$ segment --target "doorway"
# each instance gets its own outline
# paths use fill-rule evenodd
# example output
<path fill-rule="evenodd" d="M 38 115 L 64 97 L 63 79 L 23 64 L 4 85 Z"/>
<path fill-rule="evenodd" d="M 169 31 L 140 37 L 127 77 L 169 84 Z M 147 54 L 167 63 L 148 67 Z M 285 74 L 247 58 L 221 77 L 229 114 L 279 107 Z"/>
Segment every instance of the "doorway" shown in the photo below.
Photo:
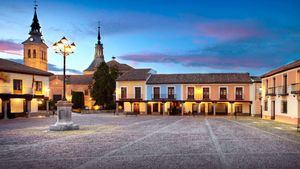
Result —
<path fill-rule="evenodd" d="M 134 103 L 133 111 L 134 113 L 138 113 L 139 115 L 140 112 L 139 107 L 139 103 Z"/>
<path fill-rule="evenodd" d="M 274 120 L 275 120 L 275 101 L 272 101 L 271 104 L 271 119 Z"/>

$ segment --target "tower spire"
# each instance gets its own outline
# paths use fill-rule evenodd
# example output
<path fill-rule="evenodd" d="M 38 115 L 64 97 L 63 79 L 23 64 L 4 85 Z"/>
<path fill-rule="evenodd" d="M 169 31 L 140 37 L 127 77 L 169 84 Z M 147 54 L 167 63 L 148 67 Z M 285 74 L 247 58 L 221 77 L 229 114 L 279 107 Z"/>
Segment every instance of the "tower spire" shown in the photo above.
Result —
<path fill-rule="evenodd" d="M 37 2 L 38 1 L 34 0 L 34 14 L 33 21 L 31 25 L 31 29 L 29 33 L 31 35 L 38 35 L 42 36 L 41 35 L 40 29 L 41 27 L 39 23 L 36 10 L 37 10 Z"/>
<path fill-rule="evenodd" d="M 101 41 L 100 30 L 100 22 L 98 20 L 98 35 L 97 40 L 98 38 L 97 44 L 100 45 L 101 43 L 100 39 Z"/>

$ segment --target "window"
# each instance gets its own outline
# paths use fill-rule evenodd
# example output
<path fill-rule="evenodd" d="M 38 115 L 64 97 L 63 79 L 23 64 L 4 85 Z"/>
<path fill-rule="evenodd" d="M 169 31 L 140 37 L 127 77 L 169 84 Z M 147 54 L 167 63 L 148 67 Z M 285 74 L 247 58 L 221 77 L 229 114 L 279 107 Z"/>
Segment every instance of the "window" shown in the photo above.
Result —
<path fill-rule="evenodd" d="M 125 87 L 121 87 L 121 97 L 122 99 L 126 99 L 127 97 L 127 88 Z"/>
<path fill-rule="evenodd" d="M 175 97 L 174 98 L 175 92 L 175 91 L 174 87 L 168 87 L 168 98 L 170 99 L 174 99 Z"/>
<path fill-rule="evenodd" d="M 242 106 L 242 104 L 236 104 L 235 107 L 235 113 L 243 113 Z"/>
<path fill-rule="evenodd" d="M 160 97 L 160 87 L 153 87 L 154 99 L 159 99 Z"/>
<path fill-rule="evenodd" d="M 286 101 L 282 101 L 282 113 L 285 113 L 286 115 L 287 111 L 287 101 L 285 100 Z"/>
<path fill-rule="evenodd" d="M 225 87 L 221 87 L 220 90 L 220 99 L 227 99 L 227 88 Z"/>
<path fill-rule="evenodd" d="M 27 52 L 28 52 L 28 58 L 31 58 L 31 50 L 29 48 Z"/>
<path fill-rule="evenodd" d="M 35 81 L 35 90 L 37 93 L 41 93 L 42 91 L 42 81 Z"/>
<path fill-rule="evenodd" d="M 141 99 L 142 98 L 141 93 L 141 87 L 135 87 L 135 99 Z"/>
<path fill-rule="evenodd" d="M 19 93 L 17 94 L 22 93 L 22 80 L 20 80 L 14 79 L 13 82 L 13 87 L 14 93 Z"/>
<path fill-rule="evenodd" d="M 236 96 L 236 100 L 242 100 L 243 98 L 243 88 L 241 87 L 236 87 L 236 94 L 235 92 Z"/>
<path fill-rule="evenodd" d="M 188 97 L 186 98 L 190 99 L 194 99 L 194 87 L 188 87 Z"/>
<path fill-rule="evenodd" d="M 34 48 L 33 53 L 33 58 L 36 58 L 36 50 Z"/>
<path fill-rule="evenodd" d="M 203 88 L 203 99 L 209 99 L 209 88 Z"/>
<path fill-rule="evenodd" d="M 89 95 L 89 93 L 88 89 L 85 89 L 84 91 L 84 95 Z"/>
<path fill-rule="evenodd" d="M 264 111 L 268 111 L 268 101 L 265 101 L 264 104 Z"/>

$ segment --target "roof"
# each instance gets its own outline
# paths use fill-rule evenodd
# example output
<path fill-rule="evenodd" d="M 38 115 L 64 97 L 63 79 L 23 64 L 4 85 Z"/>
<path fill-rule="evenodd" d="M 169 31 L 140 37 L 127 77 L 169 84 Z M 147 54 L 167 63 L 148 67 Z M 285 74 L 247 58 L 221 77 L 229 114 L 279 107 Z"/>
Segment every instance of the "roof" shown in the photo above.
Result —
<path fill-rule="evenodd" d="M 31 74 L 45 76 L 49 76 L 53 75 L 52 73 L 45 71 L 34 68 L 18 63 L 8 60 L 0 58 L 0 71 L 16 73 L 27 74 Z"/>
<path fill-rule="evenodd" d="M 66 79 L 66 83 L 69 84 L 86 85 L 92 84 L 93 79 L 93 75 L 67 75 Z M 50 81 L 57 79 L 62 80 L 63 80 L 63 75 L 55 75 L 50 77 Z"/>
<path fill-rule="evenodd" d="M 277 68 L 263 75 L 262 74 L 262 78 L 268 77 L 282 72 L 295 68 L 300 67 L 300 59 L 298 60 L 297 60 L 293 62 L 283 66 Z"/>
<path fill-rule="evenodd" d="M 202 84 L 221 83 L 251 83 L 251 79 L 249 75 L 249 73 L 208 73 L 206 74 L 155 74 L 151 75 L 147 82 L 147 84 Z"/>
<path fill-rule="evenodd" d="M 116 61 L 116 60 L 112 60 L 106 63 L 110 68 L 114 66 L 118 69 L 119 72 L 125 72 L 129 70 L 134 69 L 132 67 L 126 64 L 122 64 Z M 96 57 L 89 66 L 88 68 L 83 71 L 95 71 L 98 66 L 99 66 L 102 61 L 101 62 L 101 58 L 97 57 Z"/>
<path fill-rule="evenodd" d="M 259 83 L 261 83 L 261 78 L 258 76 L 251 76 L 251 80 L 254 82 Z"/>
<path fill-rule="evenodd" d="M 120 63 L 115 60 L 110 60 L 112 61 L 107 62 L 107 64 L 109 67 L 113 67 L 116 66 L 119 72 L 125 72 L 130 70 L 133 69 L 132 67 L 126 64 L 124 64 Z"/>
<path fill-rule="evenodd" d="M 148 79 L 151 74 L 151 69 L 133 69 L 131 70 L 126 72 L 117 79 L 116 81 L 143 81 Z"/>

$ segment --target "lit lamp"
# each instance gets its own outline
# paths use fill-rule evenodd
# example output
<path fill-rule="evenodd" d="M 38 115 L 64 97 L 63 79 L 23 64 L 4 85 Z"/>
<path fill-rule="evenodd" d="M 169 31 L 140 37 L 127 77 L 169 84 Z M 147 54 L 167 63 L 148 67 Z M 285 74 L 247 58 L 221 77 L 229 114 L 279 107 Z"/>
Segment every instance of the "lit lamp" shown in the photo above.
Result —
<path fill-rule="evenodd" d="M 74 43 L 69 44 L 67 39 L 64 36 L 62 39 L 52 45 L 55 52 L 63 56 L 63 98 L 62 100 L 57 102 L 56 107 L 57 105 L 57 113 L 58 111 L 57 122 L 53 125 L 51 125 L 49 129 L 52 131 L 76 130 L 78 130 L 79 126 L 73 123 L 71 118 L 72 112 L 72 103 L 68 102 L 66 98 L 66 56 L 70 55 L 70 54 L 74 53 L 76 47 Z"/>

